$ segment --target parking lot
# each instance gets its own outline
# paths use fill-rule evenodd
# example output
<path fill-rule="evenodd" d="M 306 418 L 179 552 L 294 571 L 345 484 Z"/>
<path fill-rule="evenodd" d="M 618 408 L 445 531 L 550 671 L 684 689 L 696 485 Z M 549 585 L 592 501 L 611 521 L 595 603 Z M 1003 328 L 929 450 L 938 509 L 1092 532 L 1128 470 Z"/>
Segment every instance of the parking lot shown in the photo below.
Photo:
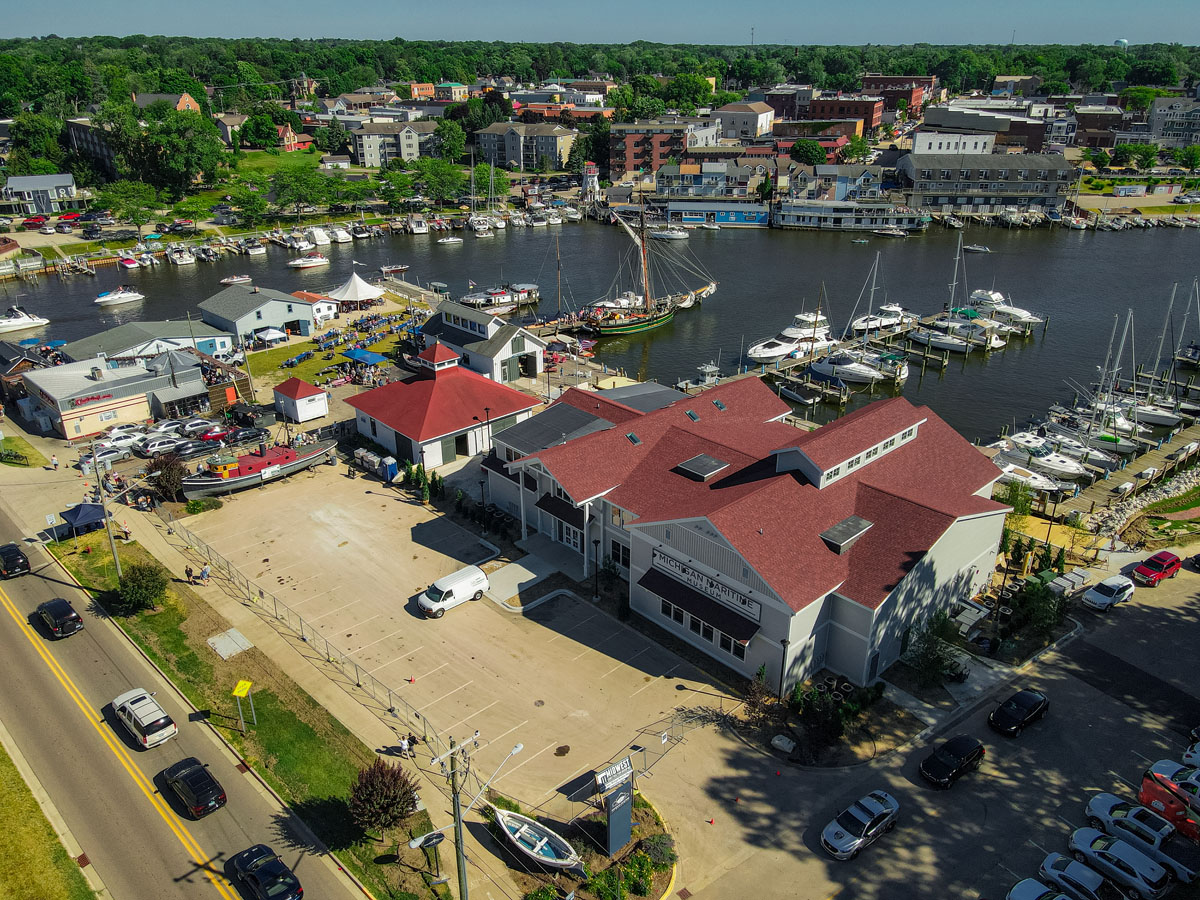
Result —
<path fill-rule="evenodd" d="M 678 703 L 677 683 L 709 688 L 708 680 L 681 659 L 596 609 L 588 601 L 562 596 L 521 616 L 487 600 L 455 607 L 441 619 L 426 619 L 417 608 L 416 595 L 435 579 L 488 556 L 489 550 L 466 531 L 376 483 L 346 479 L 341 468 L 321 467 L 314 473 L 229 498 L 223 508 L 188 521 L 188 526 L 260 586 L 273 592 L 325 638 L 418 711 L 440 733 L 462 739 L 481 731 L 476 766 L 485 779 L 517 741 L 525 744 L 522 754 L 508 763 L 494 784 L 532 806 L 546 802 L 561 785 L 605 762 L 628 745 L 638 729 L 663 717 Z"/>

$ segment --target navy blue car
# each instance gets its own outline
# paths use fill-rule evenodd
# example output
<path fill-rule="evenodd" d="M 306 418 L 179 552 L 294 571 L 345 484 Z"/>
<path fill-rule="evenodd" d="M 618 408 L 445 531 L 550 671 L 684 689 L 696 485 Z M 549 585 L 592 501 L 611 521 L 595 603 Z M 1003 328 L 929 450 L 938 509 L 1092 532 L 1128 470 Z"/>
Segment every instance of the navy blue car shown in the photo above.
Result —
<path fill-rule="evenodd" d="M 231 859 L 237 878 L 257 900 L 300 900 L 303 895 L 303 889 L 295 875 L 270 847 L 264 844 L 259 844 L 240 852 Z"/>

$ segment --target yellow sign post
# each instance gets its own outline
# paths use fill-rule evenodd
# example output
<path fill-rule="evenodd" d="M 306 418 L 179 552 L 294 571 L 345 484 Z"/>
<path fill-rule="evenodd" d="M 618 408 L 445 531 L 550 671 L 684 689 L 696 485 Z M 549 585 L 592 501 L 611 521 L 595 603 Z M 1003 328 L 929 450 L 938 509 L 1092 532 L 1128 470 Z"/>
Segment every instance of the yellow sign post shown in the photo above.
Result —
<path fill-rule="evenodd" d="M 252 694 L 251 690 L 252 682 L 248 680 L 239 680 L 232 692 L 232 696 L 236 699 L 239 715 L 239 719 L 243 735 L 246 731 L 241 702 L 241 698 L 248 698 L 252 716 L 252 724 L 257 725 L 256 713 L 254 708 Z"/>

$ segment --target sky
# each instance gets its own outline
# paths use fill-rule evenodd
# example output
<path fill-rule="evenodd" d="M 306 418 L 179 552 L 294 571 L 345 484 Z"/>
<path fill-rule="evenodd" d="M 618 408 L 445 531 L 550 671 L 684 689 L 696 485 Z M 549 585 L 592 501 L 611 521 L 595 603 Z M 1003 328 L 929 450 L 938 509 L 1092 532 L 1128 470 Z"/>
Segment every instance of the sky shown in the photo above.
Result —
<path fill-rule="evenodd" d="M 1194 0 L 1151 0 L 1133 5 L 1124 0 L 1009 0 L 1003 4 L 981 0 L 856 0 L 851 4 L 820 2 L 732 3 L 727 0 L 615 0 L 453 0 L 447 4 L 420 0 L 361 0 L 343 5 L 325 0 L 62 0 L 55 2 L 1 1 L 0 37 L 154 34 L 227 37 L 338 38 L 542 41 L 625 43 L 640 39 L 662 43 L 750 44 L 752 27 L 755 43 L 791 44 L 1006 43 L 1018 43 L 1110 44 L 1119 37 L 1137 43 L 1168 42 L 1200 45 L 1200 20 Z"/>

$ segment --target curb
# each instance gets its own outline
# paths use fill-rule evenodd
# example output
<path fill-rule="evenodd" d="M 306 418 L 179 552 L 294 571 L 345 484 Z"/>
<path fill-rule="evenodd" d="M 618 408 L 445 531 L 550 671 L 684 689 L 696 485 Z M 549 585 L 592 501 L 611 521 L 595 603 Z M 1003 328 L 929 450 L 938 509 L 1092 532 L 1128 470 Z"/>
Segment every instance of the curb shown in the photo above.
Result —
<path fill-rule="evenodd" d="M 84 852 L 42 784 L 28 763 L 15 741 L 2 722 L 0 722 L 0 743 L 7 753 L 69 857 L 77 862 Z M 108 889 L 90 861 L 85 865 L 79 865 L 80 870 L 89 885 L 99 898 L 112 898 Z"/>
<path fill-rule="evenodd" d="M 583 598 L 568 589 L 557 589 L 523 606 L 515 606 L 504 600 L 499 600 L 485 594 L 493 603 L 509 612 L 516 614 L 524 614 L 551 600 L 561 596 L 571 597 L 582 602 Z"/>
<path fill-rule="evenodd" d="M 312 832 L 306 822 L 293 811 L 290 806 L 246 759 L 226 740 L 224 735 L 205 717 L 200 722 L 226 749 L 237 762 L 244 767 L 260 786 L 280 807 L 290 813 L 304 838 L 323 851 L 325 855 L 336 867 L 366 897 L 376 900 L 373 894 L 343 865 L 341 860 Z M 195 712 L 200 712 L 167 674 L 163 672 L 113 616 L 105 610 L 107 621 L 113 625 L 132 648 L 163 680 L 185 706 Z M 46 550 L 48 554 L 76 587 L 99 604 L 88 589 L 79 583 L 58 557 Z M 156 559 L 159 565 L 166 569 L 161 562 Z"/>

